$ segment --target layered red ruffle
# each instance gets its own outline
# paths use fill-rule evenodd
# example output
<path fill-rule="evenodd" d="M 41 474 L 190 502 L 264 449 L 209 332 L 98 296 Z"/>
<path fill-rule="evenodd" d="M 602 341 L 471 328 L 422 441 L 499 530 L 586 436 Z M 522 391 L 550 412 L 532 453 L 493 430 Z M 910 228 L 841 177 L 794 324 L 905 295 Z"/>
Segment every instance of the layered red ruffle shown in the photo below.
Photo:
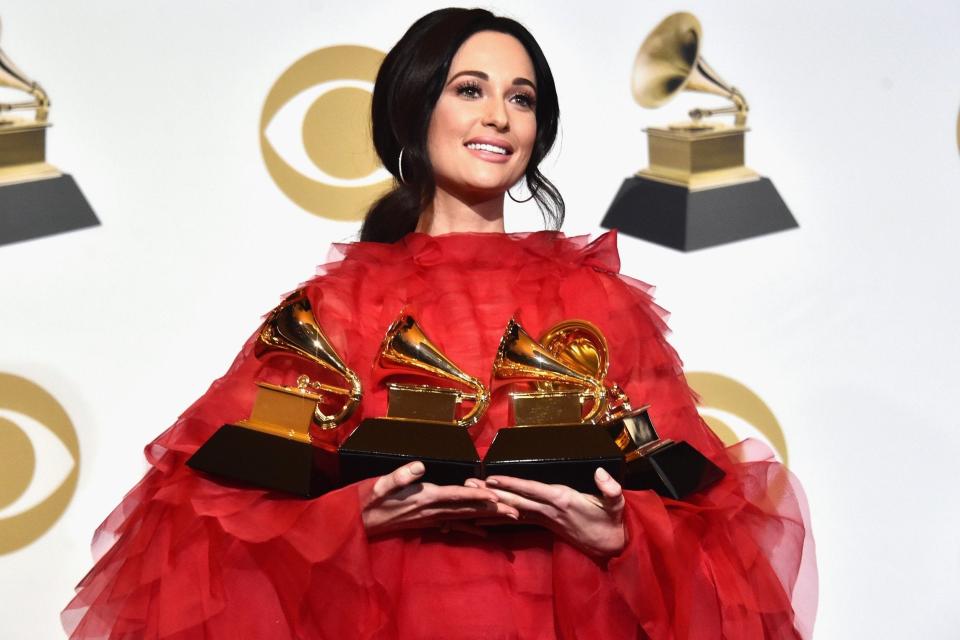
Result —
<path fill-rule="evenodd" d="M 729 474 L 719 485 L 682 503 L 647 492 L 626 492 L 627 549 L 615 559 L 600 564 L 545 531 L 494 531 L 486 538 L 457 533 L 412 532 L 367 539 L 359 513 L 371 480 L 308 501 L 213 481 L 187 468 L 183 463 L 219 426 L 248 416 L 257 380 L 289 384 L 309 368 L 301 360 L 280 356 L 258 361 L 250 339 L 227 373 L 170 428 L 145 449 L 152 468 L 99 528 L 93 546 L 102 555 L 61 617 L 72 638 L 655 638 L 809 638 L 816 601 L 816 571 L 805 503 L 797 481 L 758 443 L 746 442 L 727 450 L 698 416 L 677 355 L 665 340 L 664 312 L 653 303 L 649 286 L 621 275 L 614 233 L 593 240 L 542 231 L 534 234 L 412 234 L 395 244 L 360 243 L 335 246 L 334 259 L 305 285 L 315 314 L 337 351 L 365 383 L 362 407 L 348 425 L 320 435 L 332 443 L 343 440 L 361 417 L 385 415 L 386 393 L 370 373 L 385 330 L 404 307 L 415 316 L 434 342 L 466 372 L 487 379 L 506 322 L 515 315 L 534 336 L 560 320 L 580 317 L 601 327 L 611 347 L 609 378 L 620 383 L 635 403 L 650 403 L 652 417 L 663 437 L 686 440 L 720 464 Z M 482 421 L 470 431 L 482 455 L 508 416 L 505 396 L 497 394 Z"/>

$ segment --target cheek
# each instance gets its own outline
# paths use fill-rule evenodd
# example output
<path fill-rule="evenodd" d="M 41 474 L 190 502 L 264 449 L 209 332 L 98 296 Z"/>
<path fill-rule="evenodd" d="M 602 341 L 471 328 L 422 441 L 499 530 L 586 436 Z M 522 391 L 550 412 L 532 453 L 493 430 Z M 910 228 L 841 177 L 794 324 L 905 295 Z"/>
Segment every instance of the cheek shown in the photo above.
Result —
<path fill-rule="evenodd" d="M 451 145 L 460 145 L 460 131 L 459 118 L 455 110 L 450 108 L 449 103 L 441 98 L 436 105 L 430 121 L 427 144 L 431 159 L 438 160 L 443 156 L 449 154 Z"/>
<path fill-rule="evenodd" d="M 537 127 L 535 119 L 531 119 L 523 124 L 522 128 L 517 130 L 517 139 L 524 152 L 527 159 L 532 155 L 532 150 L 536 139 Z"/>

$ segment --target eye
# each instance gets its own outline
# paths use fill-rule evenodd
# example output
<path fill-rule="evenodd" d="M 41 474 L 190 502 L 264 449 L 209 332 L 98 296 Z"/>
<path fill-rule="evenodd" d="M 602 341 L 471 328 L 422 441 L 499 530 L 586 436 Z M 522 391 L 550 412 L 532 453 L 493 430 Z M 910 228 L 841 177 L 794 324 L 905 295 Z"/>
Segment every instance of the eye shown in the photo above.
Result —
<path fill-rule="evenodd" d="M 457 85 L 456 90 L 457 95 L 467 98 L 474 99 L 482 97 L 482 91 L 479 83 L 472 81 L 468 81 Z"/>
<path fill-rule="evenodd" d="M 325 116 L 325 111 L 347 111 L 346 116 L 369 121 L 369 109 L 363 109 L 358 105 L 368 104 L 373 85 L 369 82 L 350 80 L 336 80 L 315 85 L 297 94 L 284 104 L 268 123 L 264 132 L 267 140 L 282 160 L 303 176 L 318 182 L 336 187 L 361 187 L 373 185 L 392 178 L 375 157 L 370 158 L 367 140 L 343 140 L 337 133 L 335 123 Z M 347 127 L 352 131 L 359 127 Z"/>
<path fill-rule="evenodd" d="M 530 93 L 522 91 L 513 95 L 510 99 L 512 102 L 528 109 L 533 109 L 536 104 L 536 98 Z"/>

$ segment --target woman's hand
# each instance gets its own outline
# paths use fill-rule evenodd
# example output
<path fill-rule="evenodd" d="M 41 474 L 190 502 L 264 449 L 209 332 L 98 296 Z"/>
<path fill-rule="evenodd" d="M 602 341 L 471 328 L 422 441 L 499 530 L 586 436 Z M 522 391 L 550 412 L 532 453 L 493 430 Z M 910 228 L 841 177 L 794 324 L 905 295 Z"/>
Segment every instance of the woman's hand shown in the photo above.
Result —
<path fill-rule="evenodd" d="M 436 527 L 474 530 L 466 521 L 492 517 L 504 517 L 516 520 L 520 513 L 513 507 L 503 503 L 493 490 L 482 487 L 456 486 L 445 486 L 419 482 L 426 469 L 421 461 L 416 461 L 400 467 L 393 472 L 378 478 L 373 485 L 369 499 L 362 509 L 362 519 L 368 534 L 374 535 L 402 529 Z"/>
<path fill-rule="evenodd" d="M 616 555 L 622 551 L 626 543 L 626 536 L 623 524 L 624 499 L 621 486 L 603 468 L 598 468 L 593 479 L 601 493 L 600 497 L 578 492 L 564 485 L 552 485 L 506 476 L 491 476 L 484 481 L 473 479 L 467 481 L 467 486 L 479 489 L 484 487 L 492 489 L 499 499 L 501 505 L 509 505 L 519 511 L 521 520 L 542 525 L 565 538 L 589 554 L 597 557 L 604 558 Z"/>

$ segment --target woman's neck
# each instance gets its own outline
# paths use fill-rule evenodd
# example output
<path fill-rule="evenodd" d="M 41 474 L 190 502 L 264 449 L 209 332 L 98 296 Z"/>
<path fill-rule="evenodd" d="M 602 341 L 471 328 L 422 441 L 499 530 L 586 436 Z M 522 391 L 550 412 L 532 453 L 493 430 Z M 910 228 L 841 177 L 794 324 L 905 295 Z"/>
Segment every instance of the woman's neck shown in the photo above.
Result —
<path fill-rule="evenodd" d="M 454 232 L 502 233 L 505 231 L 503 215 L 504 198 L 502 194 L 490 199 L 471 200 L 454 194 L 437 187 L 433 201 L 421 214 L 415 231 L 431 235 L 437 235 Z"/>

